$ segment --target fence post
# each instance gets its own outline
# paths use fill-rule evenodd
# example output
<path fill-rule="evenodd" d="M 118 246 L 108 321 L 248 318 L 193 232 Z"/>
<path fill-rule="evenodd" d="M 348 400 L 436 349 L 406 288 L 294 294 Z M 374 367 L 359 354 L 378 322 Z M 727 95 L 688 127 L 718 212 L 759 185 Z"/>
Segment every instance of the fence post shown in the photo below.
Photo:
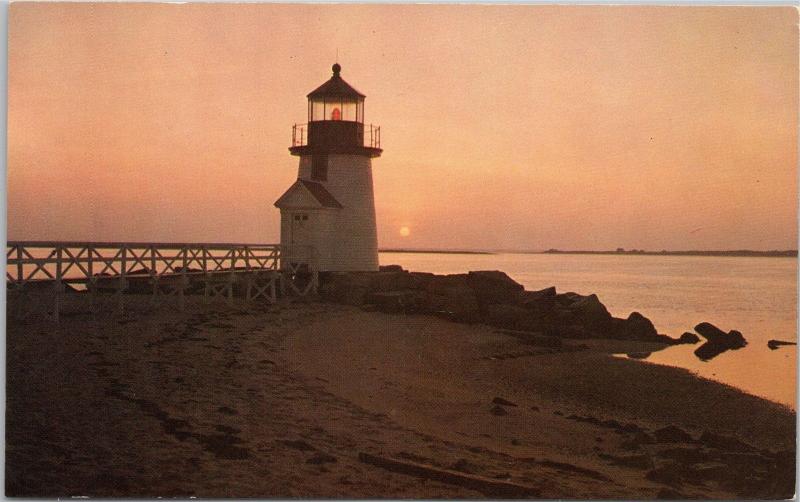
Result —
<path fill-rule="evenodd" d="M 62 247 L 57 245 L 56 252 L 56 280 L 55 285 L 54 318 L 55 322 L 59 323 L 60 316 L 61 294 L 63 286 L 62 283 Z"/>
<path fill-rule="evenodd" d="M 23 257 L 22 244 L 17 245 L 16 251 L 17 251 L 17 286 L 21 288 L 24 281 Z"/>
<path fill-rule="evenodd" d="M 188 274 L 187 267 L 188 269 L 187 255 L 188 249 L 185 245 L 183 248 L 183 263 L 178 294 L 178 299 L 179 309 L 182 313 L 185 309 L 185 305 L 184 290 L 188 283 Z"/>
<path fill-rule="evenodd" d="M 117 297 L 118 295 L 118 313 L 122 314 L 124 311 L 124 305 L 123 292 L 126 286 L 125 279 L 126 275 L 127 257 L 127 247 L 123 244 L 121 251 L 121 259 L 120 276 L 118 284 Z"/>
<path fill-rule="evenodd" d="M 152 291 L 151 304 L 156 304 L 157 303 L 159 287 L 159 275 L 157 272 L 156 267 L 155 246 L 151 245 L 147 249 L 149 250 L 150 256 L 150 273 L 151 281 L 153 286 Z"/>

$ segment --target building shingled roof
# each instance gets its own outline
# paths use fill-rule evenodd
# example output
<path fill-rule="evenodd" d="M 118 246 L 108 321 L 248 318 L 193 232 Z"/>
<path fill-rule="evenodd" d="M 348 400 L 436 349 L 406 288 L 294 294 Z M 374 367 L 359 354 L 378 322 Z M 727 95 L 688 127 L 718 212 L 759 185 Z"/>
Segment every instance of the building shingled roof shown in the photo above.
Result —
<path fill-rule="evenodd" d="M 299 179 L 275 202 L 275 206 L 280 207 L 284 199 L 293 191 L 302 186 L 311 194 L 322 207 L 331 208 L 342 208 L 343 206 L 336 199 L 322 184 L 307 180 Z"/>

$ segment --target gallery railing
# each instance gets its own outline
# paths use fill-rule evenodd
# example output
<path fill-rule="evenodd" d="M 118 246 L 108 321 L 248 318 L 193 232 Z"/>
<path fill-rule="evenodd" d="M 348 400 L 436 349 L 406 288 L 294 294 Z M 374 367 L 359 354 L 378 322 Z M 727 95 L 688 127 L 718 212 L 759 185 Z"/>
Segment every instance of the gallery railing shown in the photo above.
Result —
<path fill-rule="evenodd" d="M 380 126 L 371 124 L 362 124 L 350 123 L 359 126 L 359 137 L 363 134 L 362 139 L 358 139 L 363 147 L 381 149 L 381 130 Z M 301 124 L 294 124 L 292 128 L 292 147 L 308 146 L 309 126 L 306 122 Z"/>

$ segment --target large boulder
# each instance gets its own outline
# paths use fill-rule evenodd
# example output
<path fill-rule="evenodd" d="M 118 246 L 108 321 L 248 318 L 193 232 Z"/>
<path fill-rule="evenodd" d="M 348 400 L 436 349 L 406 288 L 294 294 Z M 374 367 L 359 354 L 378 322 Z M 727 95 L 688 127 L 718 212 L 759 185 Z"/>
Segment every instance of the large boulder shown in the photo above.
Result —
<path fill-rule="evenodd" d="M 588 296 L 577 296 L 572 303 L 566 305 L 567 310 L 570 311 L 582 326 L 587 329 L 599 332 L 607 331 L 610 327 L 612 317 L 604 305 L 598 299 L 597 295 L 593 294 Z"/>
<path fill-rule="evenodd" d="M 491 304 L 512 303 L 517 303 L 524 290 L 523 286 L 516 282 L 503 272 L 499 271 L 470 271 L 467 275 L 466 279 L 467 285 L 473 289 L 480 305 L 483 306 Z"/>
<path fill-rule="evenodd" d="M 540 290 L 534 291 L 523 291 L 523 302 L 530 301 L 554 300 L 557 295 L 556 288 L 553 286 Z"/>
<path fill-rule="evenodd" d="M 369 274 L 370 280 L 369 288 L 371 291 L 382 292 L 400 291 L 410 289 L 414 289 L 415 280 L 410 273 L 402 270 L 383 270 Z"/>
<path fill-rule="evenodd" d="M 418 272 L 410 272 L 409 276 L 411 283 L 411 288 L 421 290 L 426 290 L 429 283 L 435 279 L 436 275 L 432 273 Z"/>
<path fill-rule="evenodd" d="M 627 340 L 664 342 L 672 339 L 669 339 L 658 334 L 656 329 L 651 321 L 638 312 L 632 312 L 627 319 L 621 319 L 615 318 L 612 327 L 614 338 Z"/>
<path fill-rule="evenodd" d="M 695 334 L 690 332 L 684 332 L 680 337 L 674 344 L 694 344 L 700 341 L 699 337 Z"/>
<path fill-rule="evenodd" d="M 420 311 L 423 303 L 423 293 L 413 290 L 406 290 L 404 291 L 374 292 L 366 295 L 365 302 L 370 305 L 374 305 L 376 310 L 388 313 L 412 313 Z"/>
<path fill-rule="evenodd" d="M 542 331 L 548 326 L 527 309 L 521 306 L 504 304 L 491 304 L 484 307 L 484 314 L 487 322 L 492 325 L 512 330 L 527 331 Z"/>
<path fill-rule="evenodd" d="M 358 306 L 364 304 L 366 296 L 372 291 L 372 282 L 371 273 L 337 272 L 326 272 L 319 275 L 320 282 L 318 291 L 321 298 L 328 301 Z"/>
<path fill-rule="evenodd" d="M 354 305 L 363 305 L 371 293 L 381 292 L 404 291 L 411 289 L 418 289 L 420 280 L 418 276 L 402 270 L 391 269 L 375 272 L 324 272 L 320 274 L 320 280 L 319 293 L 322 298 L 329 301 Z"/>
<path fill-rule="evenodd" d="M 695 326 L 695 331 L 702 336 L 707 339 L 707 342 L 694 351 L 695 355 L 700 359 L 706 361 L 715 357 L 728 350 L 736 350 L 748 345 L 742 334 L 738 331 L 732 330 L 726 333 L 715 326 L 707 322 L 703 322 Z"/>
<path fill-rule="evenodd" d="M 553 309 L 556 304 L 556 287 L 550 287 L 537 291 L 524 291 L 520 296 L 520 305 L 536 314 L 534 315 L 543 316 L 549 314 Z"/>
<path fill-rule="evenodd" d="M 584 296 L 574 292 L 567 292 L 565 293 L 557 294 L 556 299 L 557 303 L 564 306 L 568 306 L 584 297 Z"/>
<path fill-rule="evenodd" d="M 694 327 L 696 332 L 705 338 L 710 342 L 715 343 L 723 343 L 727 335 L 727 334 L 712 324 L 707 322 L 703 322 Z"/>
<path fill-rule="evenodd" d="M 421 298 L 421 306 L 423 310 L 433 313 L 441 314 L 453 320 L 468 322 L 476 322 L 480 320 L 478 301 L 474 291 L 467 283 L 467 274 L 454 274 L 442 276 L 432 276 L 424 281 L 424 294 Z"/>

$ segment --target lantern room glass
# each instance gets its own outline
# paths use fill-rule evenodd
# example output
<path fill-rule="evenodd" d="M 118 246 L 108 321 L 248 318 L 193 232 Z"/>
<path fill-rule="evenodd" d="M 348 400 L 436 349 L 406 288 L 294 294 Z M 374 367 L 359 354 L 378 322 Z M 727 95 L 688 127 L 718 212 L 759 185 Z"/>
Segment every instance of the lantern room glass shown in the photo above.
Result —
<path fill-rule="evenodd" d="M 364 100 L 348 98 L 327 96 L 309 99 L 309 122 L 318 121 L 335 121 L 339 120 L 363 123 L 364 119 Z"/>

